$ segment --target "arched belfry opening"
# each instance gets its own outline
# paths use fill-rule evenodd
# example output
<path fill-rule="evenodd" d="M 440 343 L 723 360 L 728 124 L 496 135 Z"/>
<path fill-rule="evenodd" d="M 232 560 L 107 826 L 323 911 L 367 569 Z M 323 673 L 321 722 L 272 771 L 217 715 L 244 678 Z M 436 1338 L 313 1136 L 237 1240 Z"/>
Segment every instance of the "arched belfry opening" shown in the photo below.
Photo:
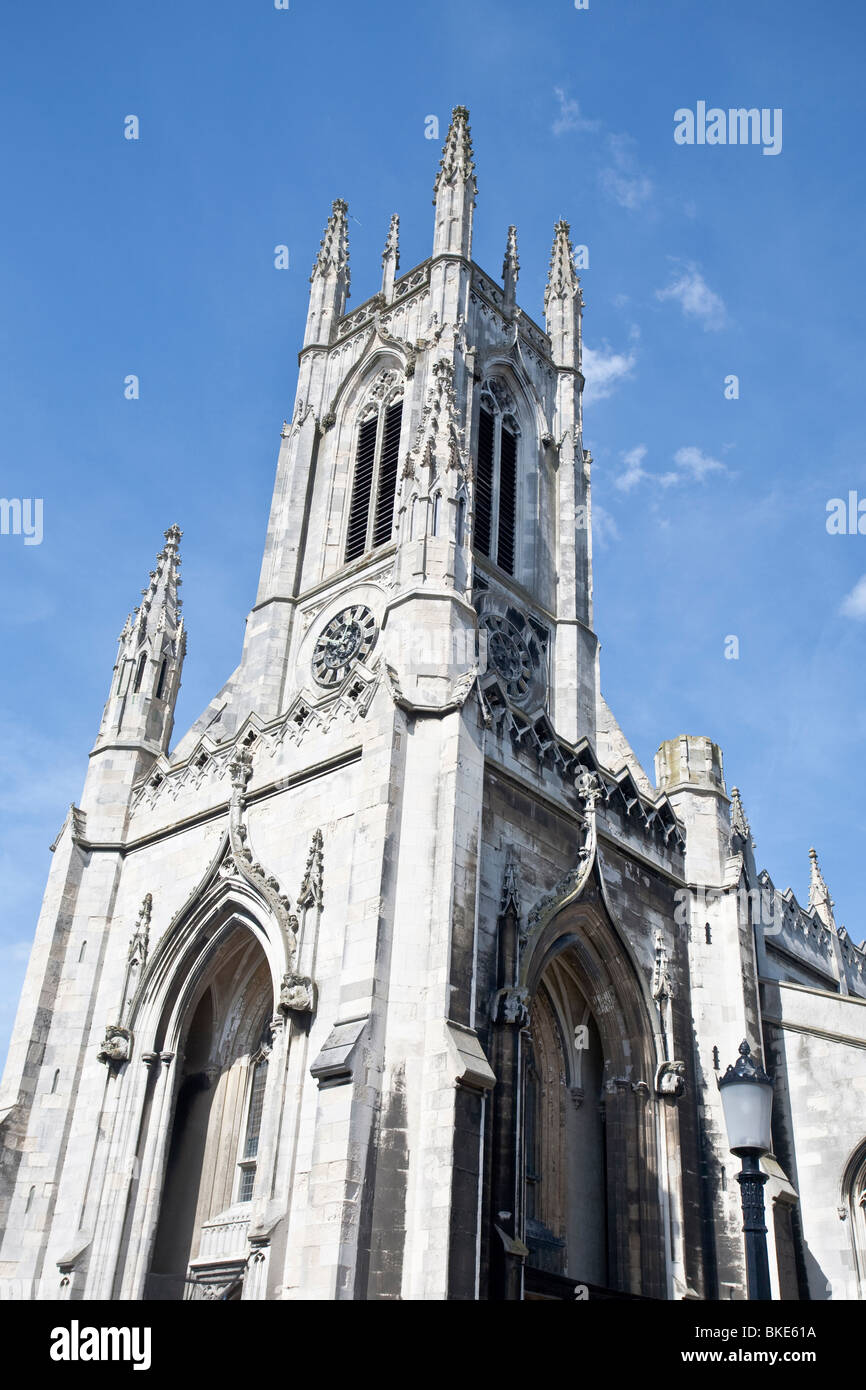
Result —
<path fill-rule="evenodd" d="M 261 942 L 245 925 L 238 923 L 220 934 L 219 943 L 201 969 L 185 1008 L 176 1063 L 174 1101 L 157 1225 L 145 1296 L 158 1299 L 188 1299 L 239 1296 L 247 1254 L 247 1234 L 252 1198 L 257 1195 L 259 1144 L 265 1107 L 271 1019 L 274 1011 L 272 976 Z"/>

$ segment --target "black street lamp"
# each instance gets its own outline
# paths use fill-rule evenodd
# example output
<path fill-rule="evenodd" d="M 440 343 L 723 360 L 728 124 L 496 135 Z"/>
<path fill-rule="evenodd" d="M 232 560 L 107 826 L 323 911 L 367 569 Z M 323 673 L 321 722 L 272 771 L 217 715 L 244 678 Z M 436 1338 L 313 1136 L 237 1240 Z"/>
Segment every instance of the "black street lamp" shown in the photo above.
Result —
<path fill-rule="evenodd" d="M 771 1296 L 763 1192 L 767 1177 L 760 1169 L 760 1156 L 771 1151 L 770 1121 L 773 1095 L 773 1080 L 751 1056 L 748 1042 L 744 1040 L 739 1047 L 740 1056 L 736 1064 L 730 1065 L 718 1083 L 721 1094 L 730 1150 L 742 1159 L 742 1168 L 736 1179 L 740 1183 L 746 1247 L 748 1296 L 750 1300 L 770 1300 Z"/>

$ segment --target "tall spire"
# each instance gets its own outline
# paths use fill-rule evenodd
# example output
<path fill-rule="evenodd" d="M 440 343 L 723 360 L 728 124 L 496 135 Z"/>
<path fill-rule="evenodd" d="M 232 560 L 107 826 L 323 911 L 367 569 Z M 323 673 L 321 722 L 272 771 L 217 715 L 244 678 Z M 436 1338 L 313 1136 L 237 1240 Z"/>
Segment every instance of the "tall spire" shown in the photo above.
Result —
<path fill-rule="evenodd" d="M 833 910 L 834 904 L 823 876 L 818 862 L 817 851 L 813 848 L 809 848 L 810 862 L 809 911 L 816 912 L 826 926 L 834 930 L 836 926 Z"/>
<path fill-rule="evenodd" d="M 390 303 L 393 299 L 393 292 L 396 275 L 399 268 L 399 216 L 395 214 L 391 217 L 389 230 L 382 256 L 382 279 L 381 292 L 386 303 Z"/>
<path fill-rule="evenodd" d="M 448 253 L 471 258 L 472 225 L 477 187 L 474 172 L 473 152 L 468 121 L 469 112 L 465 106 L 455 106 L 452 112 L 452 118 L 434 186 L 435 222 L 433 256 Z"/>
<path fill-rule="evenodd" d="M 156 557 L 156 567 L 150 574 L 148 585 L 142 591 L 142 603 L 127 619 L 119 638 L 118 654 L 110 691 L 94 751 L 112 743 L 143 745 L 151 752 L 163 752 L 167 749 L 172 729 L 174 708 L 186 646 L 186 634 L 178 591 L 181 586 L 179 544 L 183 533 L 175 523 L 165 533 L 165 545 Z"/>
<path fill-rule="evenodd" d="M 513 310 L 516 297 L 516 288 L 519 271 L 519 263 L 517 249 L 517 242 L 516 227 L 512 225 L 508 229 L 507 243 L 502 272 L 503 277 L 506 307 Z"/>
<path fill-rule="evenodd" d="M 559 366 L 571 367 L 581 370 L 581 318 L 583 302 L 579 278 L 576 272 L 569 225 L 565 220 L 556 222 L 548 278 L 544 300 L 546 326 L 552 345 L 554 362 Z"/>
<path fill-rule="evenodd" d="M 311 287 L 304 346 L 330 343 L 337 325 L 344 312 L 350 285 L 347 203 L 340 198 L 333 203 L 310 279 Z"/>

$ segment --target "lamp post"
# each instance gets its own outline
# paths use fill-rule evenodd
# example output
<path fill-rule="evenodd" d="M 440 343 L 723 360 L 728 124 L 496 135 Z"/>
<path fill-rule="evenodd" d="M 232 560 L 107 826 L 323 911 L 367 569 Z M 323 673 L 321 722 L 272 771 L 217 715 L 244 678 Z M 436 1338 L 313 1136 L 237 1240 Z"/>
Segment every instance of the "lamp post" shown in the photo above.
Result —
<path fill-rule="evenodd" d="M 730 1065 L 718 1083 L 721 1094 L 730 1150 L 742 1159 L 742 1168 L 736 1179 L 740 1182 L 746 1250 L 748 1296 L 750 1300 L 769 1300 L 771 1296 L 763 1192 L 767 1177 L 760 1169 L 760 1156 L 771 1151 L 770 1121 L 773 1093 L 773 1080 L 752 1057 L 748 1042 L 744 1040 L 739 1047 L 740 1056 L 736 1064 Z"/>

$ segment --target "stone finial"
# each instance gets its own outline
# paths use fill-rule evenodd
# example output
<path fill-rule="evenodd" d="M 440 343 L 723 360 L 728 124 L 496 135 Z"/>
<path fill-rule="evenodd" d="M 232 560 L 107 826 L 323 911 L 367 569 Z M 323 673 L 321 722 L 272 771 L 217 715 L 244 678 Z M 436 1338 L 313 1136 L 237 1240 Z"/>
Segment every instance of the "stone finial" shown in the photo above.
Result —
<path fill-rule="evenodd" d="M 451 254 L 471 258 L 473 212 L 477 191 L 467 107 L 457 106 L 453 109 L 452 118 L 434 185 L 434 197 L 435 217 L 433 255 Z"/>
<path fill-rule="evenodd" d="M 517 248 L 517 240 L 516 227 L 512 225 L 508 228 L 507 242 L 503 266 L 503 279 L 506 302 L 513 307 L 516 297 L 516 288 L 519 271 L 519 262 Z"/>
<path fill-rule="evenodd" d="M 557 365 L 580 371 L 582 354 L 581 341 L 581 319 L 583 302 L 579 279 L 575 266 L 569 224 L 562 219 L 556 224 L 544 300 L 546 330 L 550 338 L 553 358 Z"/>
<path fill-rule="evenodd" d="M 434 185 L 434 193 L 438 194 L 443 183 L 452 183 L 458 181 L 475 183 L 474 176 L 475 169 L 470 129 L 468 124 L 469 112 L 465 106 L 459 105 L 453 108 L 451 122 L 444 146 L 439 168 Z"/>
<path fill-rule="evenodd" d="M 810 863 L 809 910 L 816 913 L 828 928 L 835 931 L 836 927 L 833 910 L 834 904 L 819 866 L 817 853 L 814 847 L 809 849 Z"/>
<path fill-rule="evenodd" d="M 570 227 L 568 222 L 561 220 L 555 224 L 554 237 L 544 301 L 546 311 L 552 298 L 580 297 L 580 283 L 574 263 L 574 254 L 570 236 Z"/>
<path fill-rule="evenodd" d="M 332 212 L 328 219 L 318 255 L 312 271 L 311 278 L 334 276 L 343 281 L 347 291 L 350 280 L 348 230 L 348 205 L 343 199 L 336 199 L 332 205 Z"/>
<path fill-rule="evenodd" d="M 314 833 L 307 859 L 301 887 L 297 900 L 298 907 L 302 907 L 311 905 L 321 907 L 323 900 L 323 838 L 321 830 L 317 829 Z"/>
<path fill-rule="evenodd" d="M 739 789 L 735 786 L 731 790 L 731 806 L 730 810 L 732 834 L 736 834 L 746 843 L 755 848 L 754 842 L 751 838 L 751 831 L 749 822 L 745 813 Z"/>
<path fill-rule="evenodd" d="M 520 918 L 521 912 L 513 848 L 509 846 L 506 859 L 501 898 L 500 915 L 504 917 L 510 910 L 516 918 Z"/>
<path fill-rule="evenodd" d="M 394 282 L 399 268 L 399 216 L 395 214 L 391 217 L 388 235 L 382 255 L 382 281 L 381 292 L 386 303 L 392 302 Z"/>

